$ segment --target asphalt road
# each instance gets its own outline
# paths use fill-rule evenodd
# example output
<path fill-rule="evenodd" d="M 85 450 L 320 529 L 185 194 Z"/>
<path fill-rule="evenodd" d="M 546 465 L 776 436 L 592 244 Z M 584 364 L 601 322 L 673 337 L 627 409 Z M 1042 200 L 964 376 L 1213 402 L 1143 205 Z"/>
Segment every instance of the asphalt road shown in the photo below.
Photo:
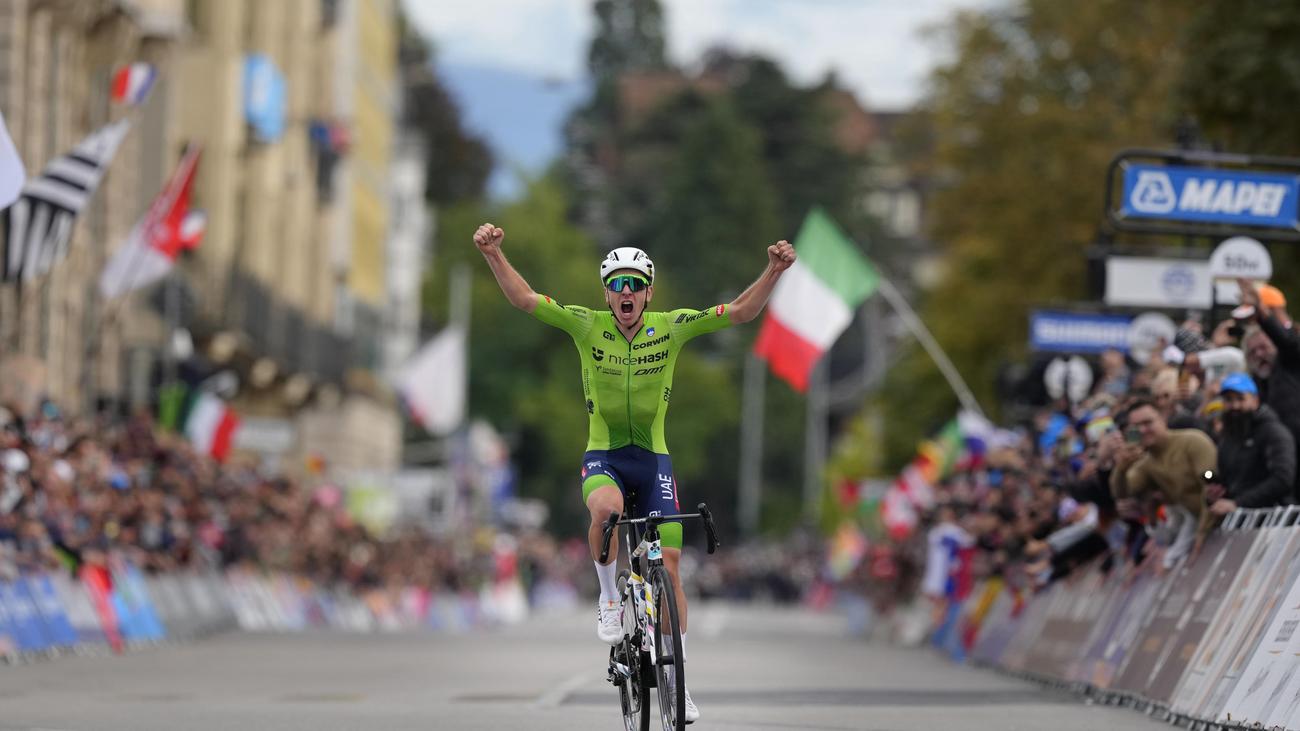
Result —
<path fill-rule="evenodd" d="M 316 633 L 274 636 L 235 634 L 142 650 L 122 657 L 78 657 L 0 669 L 0 728 L 48 731 L 142 731 L 410 729 L 552 729 L 568 731 L 621 728 L 616 693 L 604 680 L 605 652 L 594 637 L 594 611 L 534 620 L 513 628 L 459 635 L 349 635 Z M 885 647 L 850 638 L 834 615 L 715 605 L 694 610 L 689 642 L 688 683 L 704 717 L 692 729 L 923 730 L 1023 729 L 1027 731 L 1122 731 L 1168 728 L 1133 712 L 1085 705 L 1075 699 L 988 672 L 956 666 L 928 652 Z"/>

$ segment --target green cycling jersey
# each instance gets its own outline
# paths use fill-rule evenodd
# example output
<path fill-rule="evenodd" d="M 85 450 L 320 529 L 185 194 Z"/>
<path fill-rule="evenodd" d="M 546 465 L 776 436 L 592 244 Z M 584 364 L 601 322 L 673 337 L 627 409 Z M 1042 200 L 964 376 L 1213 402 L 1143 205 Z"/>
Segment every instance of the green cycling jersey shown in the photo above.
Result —
<path fill-rule="evenodd" d="M 533 314 L 538 320 L 563 330 L 571 336 L 580 354 L 585 405 L 589 415 L 589 440 L 586 450 L 609 450 L 635 445 L 659 454 L 668 454 L 664 434 L 664 423 L 671 394 L 673 373 L 677 357 L 686 342 L 698 335 L 720 330 L 732 325 L 728 304 L 705 310 L 680 309 L 669 312 L 645 312 L 641 329 L 630 342 L 619 332 L 613 313 L 576 306 L 563 306 L 546 296 L 540 296 Z"/>

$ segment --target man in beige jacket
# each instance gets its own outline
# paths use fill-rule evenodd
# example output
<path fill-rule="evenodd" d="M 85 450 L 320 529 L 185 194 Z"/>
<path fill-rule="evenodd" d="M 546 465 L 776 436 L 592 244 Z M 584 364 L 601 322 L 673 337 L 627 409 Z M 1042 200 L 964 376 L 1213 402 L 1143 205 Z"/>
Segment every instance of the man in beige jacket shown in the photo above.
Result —
<path fill-rule="evenodd" d="M 1196 429 L 1169 429 L 1166 420 L 1151 401 L 1138 401 L 1127 410 L 1126 444 L 1117 457 L 1116 466 L 1111 476 L 1111 489 L 1121 514 L 1132 515 L 1140 511 L 1140 503 L 1154 501 L 1163 504 L 1168 520 L 1177 527 L 1177 537 L 1164 553 L 1163 568 L 1168 569 L 1195 547 L 1199 548 L 1214 526 L 1214 517 L 1206 509 L 1205 491 L 1206 477 L 1214 472 L 1217 462 L 1217 447 L 1207 435 Z"/>

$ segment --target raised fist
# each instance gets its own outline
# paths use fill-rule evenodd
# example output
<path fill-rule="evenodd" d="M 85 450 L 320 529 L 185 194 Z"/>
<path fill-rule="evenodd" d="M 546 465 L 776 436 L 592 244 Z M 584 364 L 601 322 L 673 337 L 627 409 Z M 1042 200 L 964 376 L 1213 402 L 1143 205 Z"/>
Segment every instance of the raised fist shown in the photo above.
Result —
<path fill-rule="evenodd" d="M 777 272 L 781 272 L 787 269 L 793 264 L 797 257 L 793 247 L 788 241 L 782 240 L 768 248 L 769 265 L 773 267 Z"/>
<path fill-rule="evenodd" d="M 476 246 L 481 252 L 486 253 L 495 250 L 499 250 L 504 238 L 504 231 L 500 228 L 491 223 L 485 223 L 478 228 L 474 234 L 473 239 Z"/>

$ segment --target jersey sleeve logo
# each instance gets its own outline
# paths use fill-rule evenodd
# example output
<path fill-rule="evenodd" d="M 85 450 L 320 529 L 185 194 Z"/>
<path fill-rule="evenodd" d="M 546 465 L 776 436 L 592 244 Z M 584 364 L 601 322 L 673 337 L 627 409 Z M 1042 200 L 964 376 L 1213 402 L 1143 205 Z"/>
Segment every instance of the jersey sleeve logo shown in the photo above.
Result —
<path fill-rule="evenodd" d="M 715 317 L 721 317 L 725 313 L 726 305 L 720 305 L 715 308 Z"/>

